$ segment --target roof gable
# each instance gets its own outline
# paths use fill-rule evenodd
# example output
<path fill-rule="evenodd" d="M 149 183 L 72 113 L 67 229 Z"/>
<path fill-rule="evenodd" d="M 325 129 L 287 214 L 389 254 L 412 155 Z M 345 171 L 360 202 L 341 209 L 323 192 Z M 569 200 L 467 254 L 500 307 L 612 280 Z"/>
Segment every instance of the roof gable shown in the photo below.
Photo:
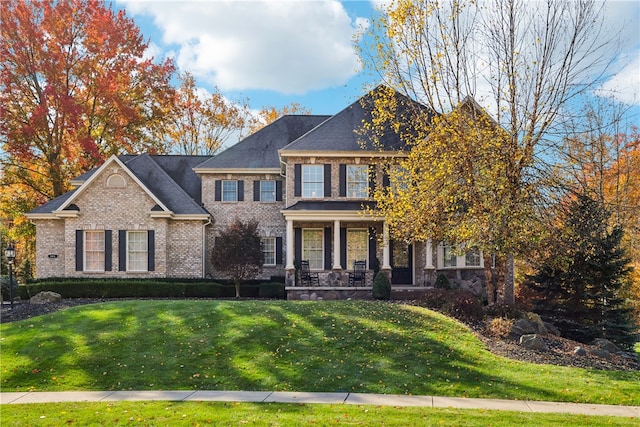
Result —
<path fill-rule="evenodd" d="M 384 86 L 379 86 L 338 113 L 282 149 L 280 153 L 285 154 L 289 151 L 343 151 L 350 152 L 366 150 L 371 151 L 377 151 L 381 148 L 388 150 L 398 150 L 403 149 L 408 145 L 391 126 L 385 126 L 384 130 L 376 136 L 378 145 L 374 146 L 373 142 L 374 138 L 364 130 L 363 123 L 372 121 L 375 104 L 386 96 L 392 96 L 397 109 L 393 112 L 400 118 L 399 123 L 406 123 L 411 126 L 411 118 L 419 114 L 428 118 L 432 117 L 433 113 L 425 106 L 412 100 L 398 92 Z"/>

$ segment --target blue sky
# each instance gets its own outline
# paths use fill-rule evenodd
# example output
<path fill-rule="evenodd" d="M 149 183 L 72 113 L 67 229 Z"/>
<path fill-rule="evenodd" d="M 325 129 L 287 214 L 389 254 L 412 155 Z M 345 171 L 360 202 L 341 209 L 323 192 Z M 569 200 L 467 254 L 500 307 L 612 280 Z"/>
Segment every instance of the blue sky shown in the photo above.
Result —
<path fill-rule="evenodd" d="M 364 94 L 363 86 L 378 84 L 373 77 L 362 71 L 352 44 L 353 37 L 360 26 L 367 25 L 374 11 L 372 1 L 302 0 L 198 0 L 176 1 L 154 0 L 115 0 L 115 8 L 124 8 L 151 42 L 149 53 L 157 58 L 172 57 L 182 71 L 189 70 L 203 89 L 210 90 L 215 86 L 230 100 L 248 98 L 250 106 L 255 109 L 267 106 L 281 107 L 293 103 L 300 104 L 315 114 L 334 114 Z M 613 67 L 617 74 L 603 87 L 610 93 L 616 93 L 622 101 L 635 106 L 634 111 L 640 111 L 640 2 L 633 0 L 612 0 L 608 6 L 607 18 L 612 28 L 624 28 L 622 54 Z M 634 122 L 640 124 L 640 118 L 636 112 Z"/>

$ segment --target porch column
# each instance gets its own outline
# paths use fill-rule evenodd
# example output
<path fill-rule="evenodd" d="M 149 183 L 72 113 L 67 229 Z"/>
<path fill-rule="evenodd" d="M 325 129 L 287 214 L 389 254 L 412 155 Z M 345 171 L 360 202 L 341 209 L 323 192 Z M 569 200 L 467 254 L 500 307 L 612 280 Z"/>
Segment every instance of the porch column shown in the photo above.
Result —
<path fill-rule="evenodd" d="M 432 241 L 433 240 L 429 239 L 426 242 L 426 247 L 425 245 L 426 253 L 425 268 L 428 269 L 434 269 L 433 260 L 433 248 Z"/>
<path fill-rule="evenodd" d="M 285 270 L 295 270 L 294 261 L 294 235 L 293 220 L 287 220 L 286 227 L 286 263 Z"/>
<path fill-rule="evenodd" d="M 340 254 L 341 250 L 340 245 L 340 220 L 334 220 L 333 235 L 333 263 L 332 270 L 341 270 L 342 268 L 340 262 Z"/>
<path fill-rule="evenodd" d="M 388 225 L 385 220 L 383 223 L 383 261 L 381 269 L 386 270 L 391 270 L 390 261 L 390 248 L 389 229 Z"/>

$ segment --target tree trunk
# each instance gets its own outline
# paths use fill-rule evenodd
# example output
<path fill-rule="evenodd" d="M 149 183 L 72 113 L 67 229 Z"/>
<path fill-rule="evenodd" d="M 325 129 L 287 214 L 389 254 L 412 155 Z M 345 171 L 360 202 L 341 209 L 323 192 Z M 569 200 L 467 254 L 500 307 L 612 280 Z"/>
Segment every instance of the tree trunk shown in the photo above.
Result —
<path fill-rule="evenodd" d="M 240 281 L 234 281 L 236 295 L 235 296 L 236 298 L 240 298 Z"/>

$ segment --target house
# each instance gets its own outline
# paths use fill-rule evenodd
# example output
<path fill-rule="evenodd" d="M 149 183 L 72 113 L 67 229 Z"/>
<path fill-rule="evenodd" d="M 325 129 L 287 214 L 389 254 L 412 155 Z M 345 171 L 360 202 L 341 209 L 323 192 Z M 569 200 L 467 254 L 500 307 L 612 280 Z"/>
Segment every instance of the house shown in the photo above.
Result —
<path fill-rule="evenodd" d="M 375 270 L 386 271 L 395 287 L 421 287 L 433 285 L 438 274 L 446 274 L 451 280 L 476 289 L 485 281 L 483 259 L 480 253 L 457 254 L 450 247 L 434 242 L 408 242 L 391 240 L 384 219 L 364 213 L 365 207 L 375 207 L 369 191 L 376 186 L 388 185 L 389 161 L 409 148 L 400 136 L 390 129 L 373 136 L 362 130 L 362 124 L 372 119 L 371 112 L 378 88 L 333 116 L 295 115 L 284 116 L 214 157 L 137 155 L 113 156 L 101 166 L 73 180 L 75 189 L 26 214 L 36 226 L 36 277 L 219 277 L 213 269 L 210 259 L 216 235 L 234 219 L 258 219 L 263 244 L 264 264 L 262 279 L 284 275 L 290 298 L 308 298 L 311 290 L 295 279 L 300 260 L 308 261 L 309 270 L 319 278 L 313 294 L 333 298 L 357 297 L 368 294 Z M 365 281 L 354 288 L 348 279 L 355 261 L 365 261 Z M 423 106 L 396 94 L 408 109 L 420 109 L 422 114 L 430 114 Z"/>

